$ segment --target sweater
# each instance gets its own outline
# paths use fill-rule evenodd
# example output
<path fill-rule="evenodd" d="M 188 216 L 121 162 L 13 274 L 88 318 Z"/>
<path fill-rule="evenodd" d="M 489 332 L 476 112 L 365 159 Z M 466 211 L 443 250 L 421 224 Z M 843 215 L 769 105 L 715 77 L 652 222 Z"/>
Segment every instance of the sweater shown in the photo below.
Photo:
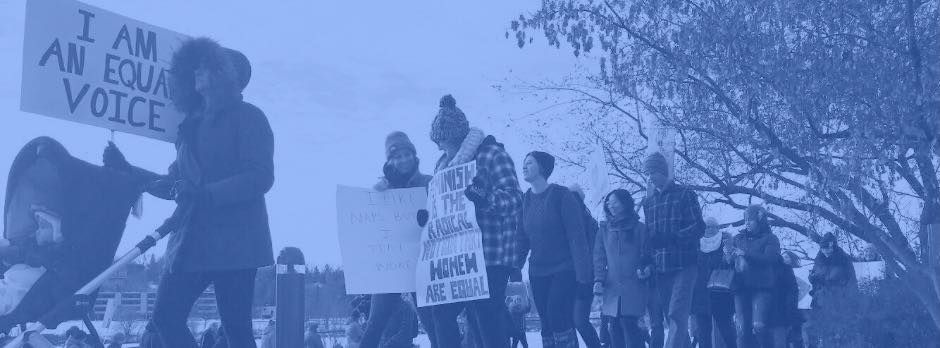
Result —
<path fill-rule="evenodd" d="M 544 192 L 534 193 L 531 189 L 523 195 L 523 226 L 519 244 L 521 249 L 520 255 L 529 254 L 529 273 L 535 276 L 547 276 L 563 271 L 574 270 L 578 281 L 582 283 L 590 283 L 593 277 L 590 260 L 591 250 L 588 244 L 588 237 L 584 230 L 584 217 L 580 206 L 574 196 L 567 188 L 552 183 Z"/>

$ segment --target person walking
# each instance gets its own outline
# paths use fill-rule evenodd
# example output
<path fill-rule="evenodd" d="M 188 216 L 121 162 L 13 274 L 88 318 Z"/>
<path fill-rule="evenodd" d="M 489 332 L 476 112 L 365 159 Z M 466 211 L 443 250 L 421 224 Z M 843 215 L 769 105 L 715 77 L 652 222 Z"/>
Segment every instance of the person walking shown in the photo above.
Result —
<path fill-rule="evenodd" d="M 574 305 L 574 319 L 575 327 L 580 335 L 582 340 L 587 348 L 601 348 L 601 343 L 597 331 L 591 322 L 590 319 L 594 297 L 592 283 L 583 284 L 579 282 Z M 598 222 L 592 215 L 585 202 L 585 195 L 580 185 L 572 185 L 569 188 L 576 196 L 582 211 L 584 220 L 583 224 L 588 244 L 592 250 L 592 255 L 598 229 Z M 589 267 L 593 272 L 593 256 L 588 258 Z"/>
<path fill-rule="evenodd" d="M 243 100 L 242 92 L 250 80 L 251 67 L 247 58 L 238 51 L 225 48 L 209 38 L 195 38 L 182 42 L 172 57 L 168 90 L 175 107 L 186 116 L 178 128 L 177 155 L 166 175 L 159 175 L 130 165 L 112 142 L 105 150 L 105 162 L 149 178 L 151 182 L 148 192 L 156 197 L 177 201 L 177 211 L 157 230 L 170 235 L 165 255 L 167 268 L 160 281 L 152 320 L 163 344 L 175 348 L 193 348 L 198 346 L 185 322 L 196 300 L 211 283 L 214 287 L 221 318 L 229 343 L 236 348 L 255 347 L 251 315 L 256 270 L 274 263 L 265 196 L 274 183 L 274 137 L 266 116 L 261 110 Z"/>
<path fill-rule="evenodd" d="M 773 290 L 776 285 L 775 268 L 780 261 L 780 252 L 779 239 L 772 233 L 765 209 L 758 205 L 751 205 L 744 212 L 745 229 L 734 237 L 732 254 L 736 273 L 734 290 L 737 331 L 737 347 L 758 347 L 769 348 L 773 347 L 772 338 L 768 323 L 773 301 Z"/>
<path fill-rule="evenodd" d="M 406 133 L 397 130 L 388 135 L 385 142 L 385 153 L 386 161 L 382 169 L 383 175 L 379 182 L 374 185 L 374 189 L 381 192 L 389 189 L 426 188 L 432 177 L 420 172 L 420 161 L 415 147 Z M 401 327 L 407 323 L 393 322 L 397 309 L 403 306 L 404 302 L 400 293 L 386 293 L 371 295 L 371 304 L 361 343 L 361 348 L 378 348 L 383 336 L 394 334 L 386 332 L 388 327 Z M 417 308 L 417 313 L 431 341 L 434 342 L 434 336 L 432 312 L 429 307 Z M 416 296 L 412 292 L 411 296 Z"/>
<path fill-rule="evenodd" d="M 540 316 L 542 346 L 562 348 L 577 347 L 578 339 L 574 324 L 574 304 L 579 284 L 590 284 L 593 275 L 588 260 L 590 253 L 587 235 L 584 231 L 584 217 L 576 196 L 565 187 L 547 182 L 554 169 L 555 157 L 545 152 L 533 151 L 526 156 L 523 166 L 523 177 L 532 187 L 523 195 L 523 227 L 519 233 L 520 265 L 525 263 L 524 258 L 528 255 L 529 279 L 536 308 Z"/>
<path fill-rule="evenodd" d="M 620 327 L 610 327 L 613 347 L 640 348 L 644 346 L 640 329 L 638 323 L 645 312 L 647 294 L 644 281 L 651 276 L 650 261 L 644 254 L 648 237 L 646 227 L 640 220 L 634 209 L 634 200 L 628 191 L 618 188 L 606 196 L 604 209 L 607 219 L 602 225 L 594 247 L 594 293 L 602 297 L 602 314 L 615 318 Z M 615 333 L 619 329 L 623 335 Z"/>
<path fill-rule="evenodd" d="M 517 270 L 518 255 L 517 234 L 521 223 L 522 197 L 513 161 L 502 145 L 492 135 L 487 136 L 479 129 L 471 128 L 465 114 L 456 106 L 456 101 L 450 94 L 441 98 L 439 111 L 432 123 L 431 138 L 444 153 L 437 162 L 435 172 L 450 167 L 476 161 L 477 175 L 466 189 L 464 194 L 475 205 L 477 222 L 482 232 L 482 242 L 489 292 L 489 299 L 432 306 L 437 343 L 434 348 L 460 347 L 461 336 L 457 320 L 459 314 L 466 308 L 471 335 L 479 338 L 483 348 L 503 348 L 509 345 L 507 324 L 503 323 L 507 309 L 504 302 L 506 288 L 510 274 Z"/>
<path fill-rule="evenodd" d="M 799 268 L 800 264 L 799 258 L 791 251 L 785 251 L 779 261 L 775 263 L 776 286 L 774 287 L 772 304 L 768 321 L 773 336 L 774 348 L 803 348 L 802 329 L 805 319 L 798 306 L 799 298 L 799 289 L 794 269 Z"/>
<path fill-rule="evenodd" d="M 649 232 L 648 254 L 653 258 L 653 306 L 662 312 L 668 325 L 668 334 L 665 339 L 664 348 L 685 348 L 689 346 L 688 324 L 696 278 L 698 274 L 697 261 L 699 249 L 699 240 L 704 234 L 705 226 L 696 192 L 674 183 L 669 173 L 669 166 L 664 156 L 657 152 L 648 156 L 644 164 L 651 186 L 643 205 L 645 221 Z"/>
<path fill-rule="evenodd" d="M 317 323 L 309 323 L 306 328 L 306 331 L 304 339 L 304 348 L 325 348 L 321 337 L 318 331 L 318 327 L 319 327 Z"/>
<path fill-rule="evenodd" d="M 720 230 L 718 222 L 713 218 L 709 218 L 704 221 L 706 225 L 705 234 L 700 240 L 700 251 L 698 265 L 699 272 L 695 292 L 693 296 L 692 317 L 694 342 L 701 348 L 711 348 L 716 338 L 720 337 L 727 348 L 737 348 L 734 321 L 734 297 L 730 290 L 714 289 L 709 289 L 708 284 L 713 272 L 732 269 L 731 263 L 726 262 L 725 248 L 730 250 L 732 238 L 730 234 Z M 713 332 L 718 333 L 713 338 Z"/>

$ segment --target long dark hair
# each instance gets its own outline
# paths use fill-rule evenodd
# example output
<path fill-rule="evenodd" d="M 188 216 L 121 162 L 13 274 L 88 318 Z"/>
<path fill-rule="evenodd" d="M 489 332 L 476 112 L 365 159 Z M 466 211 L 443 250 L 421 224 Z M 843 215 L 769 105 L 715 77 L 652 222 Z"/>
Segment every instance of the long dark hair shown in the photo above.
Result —
<path fill-rule="evenodd" d="M 630 193 L 623 189 L 615 189 L 608 194 L 605 198 L 603 207 L 608 223 L 616 221 L 634 221 L 639 219 L 639 217 L 635 210 L 635 203 Z M 615 197 L 624 207 L 624 219 L 619 219 L 608 209 L 608 203 L 611 197 Z"/>

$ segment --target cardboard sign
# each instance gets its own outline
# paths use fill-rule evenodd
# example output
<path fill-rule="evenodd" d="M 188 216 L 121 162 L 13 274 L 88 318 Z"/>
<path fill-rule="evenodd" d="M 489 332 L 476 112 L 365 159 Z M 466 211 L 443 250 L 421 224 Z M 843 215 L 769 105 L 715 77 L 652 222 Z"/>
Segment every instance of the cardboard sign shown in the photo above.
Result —
<path fill-rule="evenodd" d="M 482 232 L 476 220 L 474 203 L 465 197 L 464 192 L 476 175 L 476 162 L 472 161 L 466 164 L 454 166 L 440 171 L 434 176 L 429 186 L 427 208 L 430 218 L 421 235 L 421 249 L 417 269 L 417 298 L 419 307 L 469 301 L 489 298 L 489 293 L 482 241 Z"/>
<path fill-rule="evenodd" d="M 419 253 L 419 243 L 421 231 L 416 219 L 417 211 L 424 208 L 427 198 L 425 188 L 399 189 L 378 192 L 367 189 L 337 186 L 337 206 L 339 238 L 345 276 L 347 294 L 403 293 L 415 291 L 415 271 Z"/>
<path fill-rule="evenodd" d="M 22 111 L 58 118 L 174 143 L 179 123 L 185 118 L 170 103 L 168 85 L 170 61 L 174 51 L 187 37 L 183 35 L 72 0 L 29 0 L 27 4 L 20 107 Z"/>

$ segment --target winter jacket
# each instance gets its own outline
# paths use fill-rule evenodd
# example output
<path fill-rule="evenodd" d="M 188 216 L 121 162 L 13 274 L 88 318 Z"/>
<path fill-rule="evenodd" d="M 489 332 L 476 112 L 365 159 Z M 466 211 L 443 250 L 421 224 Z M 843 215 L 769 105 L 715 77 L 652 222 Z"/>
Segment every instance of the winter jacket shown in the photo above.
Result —
<path fill-rule="evenodd" d="M 773 290 L 772 303 L 768 323 L 771 327 L 790 327 L 795 325 L 802 324 L 805 320 L 798 306 L 799 300 L 799 288 L 793 268 L 786 264 L 781 261 L 774 264 L 776 279 L 776 285 Z"/>
<path fill-rule="evenodd" d="M 772 289 L 775 285 L 775 264 L 781 261 L 779 240 L 771 231 L 755 232 L 744 230 L 734 237 L 734 245 L 738 248 L 743 249 L 745 253 L 743 257 L 747 264 L 746 270 L 738 270 L 734 280 L 736 284 L 736 290 L 745 291 L 759 289 Z"/>
<path fill-rule="evenodd" d="M 477 207 L 476 215 L 478 224 L 482 232 L 482 241 L 486 266 L 520 267 L 517 242 L 517 234 L 522 222 L 522 195 L 513 160 L 501 143 L 497 142 L 493 136 L 486 136 L 478 129 L 472 128 L 453 157 L 448 157 L 446 153 L 437 161 L 435 173 L 446 168 L 475 161 L 477 166 L 477 177 L 483 180 L 487 203 L 485 207 Z"/>
<path fill-rule="evenodd" d="M 179 136 L 176 144 L 177 156 L 166 176 L 149 191 L 155 196 L 167 199 L 172 198 L 172 184 L 178 180 L 187 181 L 199 188 L 199 198 L 187 220 L 181 221 L 186 215 L 170 217 L 179 220 L 166 225 L 176 227 L 168 242 L 166 256 L 171 271 L 214 271 L 259 268 L 274 263 L 265 196 L 274 183 L 274 140 L 272 130 L 264 113 L 238 96 L 230 100 L 216 112 L 198 117 L 194 116 L 200 110 L 188 110 L 186 119 L 179 126 Z M 173 65 L 193 64 L 177 57 L 190 57 L 198 59 L 192 52 L 225 50 L 211 41 L 198 39 L 183 43 L 174 56 Z M 184 86 L 176 86 L 177 90 L 192 91 Z"/>
<path fill-rule="evenodd" d="M 821 303 L 825 302 L 825 298 L 829 296 L 844 296 L 858 290 L 858 284 L 853 262 L 846 252 L 841 247 L 836 246 L 831 256 L 827 258 L 824 253 L 820 252 L 817 255 L 814 266 L 809 275 L 809 280 L 812 286 L 810 293 L 813 297 L 812 304 L 813 308 L 819 308 Z"/>
<path fill-rule="evenodd" d="M 698 254 L 699 240 L 704 234 L 705 226 L 697 196 L 694 191 L 674 183 L 671 183 L 662 189 L 656 189 L 647 196 L 642 203 L 645 220 L 649 233 L 649 248 L 647 252 L 654 259 L 655 271 L 661 274 L 675 272 L 695 265 Z"/>
<path fill-rule="evenodd" d="M 706 253 L 700 251 L 698 261 L 698 276 L 696 280 L 696 285 L 693 293 L 692 310 L 692 314 L 706 314 L 711 312 L 711 290 L 708 289 L 708 283 L 713 271 L 719 269 L 731 269 L 732 265 L 725 261 L 724 245 L 732 241 L 731 235 L 725 232 L 721 232 L 723 236 L 721 244 L 716 250 Z"/>
<path fill-rule="evenodd" d="M 643 257 L 642 253 L 648 242 L 648 233 L 645 225 L 638 221 L 624 221 L 620 222 L 605 222 L 601 224 L 600 231 L 595 241 L 594 254 L 595 282 L 600 282 L 604 287 L 602 313 L 609 316 L 642 316 L 646 310 L 648 285 L 638 277 L 637 272 L 650 264 L 650 260 Z"/>
<path fill-rule="evenodd" d="M 518 244 L 521 258 L 529 254 L 529 271 L 532 276 L 547 276 L 565 271 L 574 271 L 578 282 L 584 284 L 593 281 L 591 263 L 587 261 L 592 257 L 592 246 L 588 246 L 588 237 L 584 230 L 584 219 L 575 195 L 565 187 L 552 183 L 544 192 L 537 194 L 530 189 L 523 195 L 523 222 Z"/>

